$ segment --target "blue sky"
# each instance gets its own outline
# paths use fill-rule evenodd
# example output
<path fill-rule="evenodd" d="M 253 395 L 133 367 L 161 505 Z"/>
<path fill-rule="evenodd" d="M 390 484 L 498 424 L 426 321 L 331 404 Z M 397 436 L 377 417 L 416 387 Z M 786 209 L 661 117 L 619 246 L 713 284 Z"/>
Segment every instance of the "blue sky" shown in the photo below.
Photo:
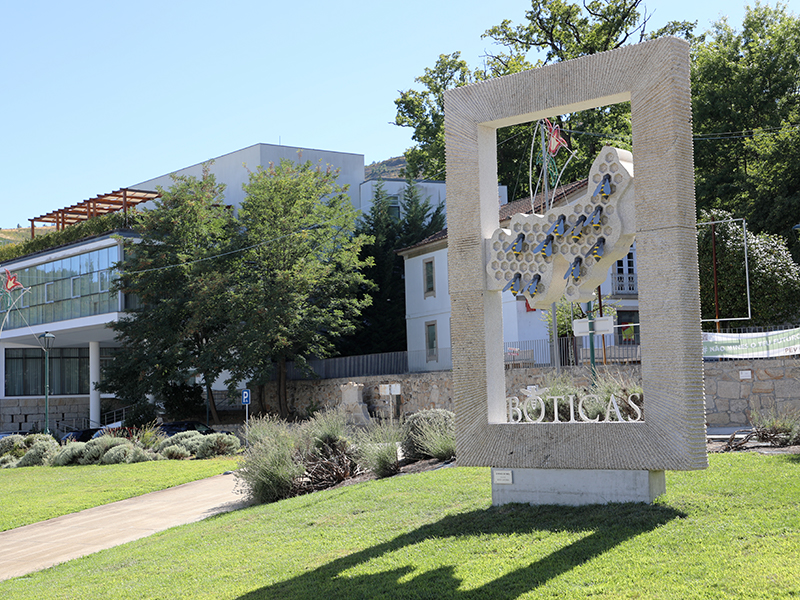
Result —
<path fill-rule="evenodd" d="M 414 79 L 441 54 L 458 51 L 474 67 L 492 44 L 480 34 L 505 19 L 520 24 L 530 3 L 524 0 L 467 1 L 463 0 L 407 0 L 397 3 L 344 0 L 291 2 L 245 0 L 211 1 L 140 0 L 136 2 L 7 0 L 0 7 L 0 75 L 2 83 L 0 98 L 0 227 L 28 226 L 27 219 L 257 143 L 269 143 L 365 154 L 366 164 L 402 154 L 412 143 L 409 130 L 393 125 L 397 92 L 414 87 Z M 724 14 L 736 28 L 741 24 L 745 3 L 728 0 L 648 0 L 651 30 L 671 20 L 697 20 L 700 32 Z"/>

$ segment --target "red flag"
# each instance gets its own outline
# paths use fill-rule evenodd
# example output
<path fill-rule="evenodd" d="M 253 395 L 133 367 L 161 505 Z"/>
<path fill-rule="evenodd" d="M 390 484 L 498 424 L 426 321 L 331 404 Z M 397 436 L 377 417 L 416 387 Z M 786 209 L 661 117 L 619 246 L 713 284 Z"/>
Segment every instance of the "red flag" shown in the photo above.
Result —
<path fill-rule="evenodd" d="M 10 273 L 8 269 L 5 269 L 6 275 L 5 286 L 5 290 L 10 293 L 12 290 L 25 287 L 17 280 L 17 276 Z"/>
<path fill-rule="evenodd" d="M 545 125 L 547 129 L 549 138 L 548 141 L 548 153 L 552 156 L 556 156 L 561 147 L 569 148 L 567 142 L 561 135 L 559 126 L 551 123 L 548 119 L 544 119 Z"/>

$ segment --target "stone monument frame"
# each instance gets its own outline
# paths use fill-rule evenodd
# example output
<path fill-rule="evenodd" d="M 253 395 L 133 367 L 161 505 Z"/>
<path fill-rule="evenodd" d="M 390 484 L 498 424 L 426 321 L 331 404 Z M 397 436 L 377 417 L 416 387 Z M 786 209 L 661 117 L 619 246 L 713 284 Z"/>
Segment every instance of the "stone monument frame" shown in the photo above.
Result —
<path fill-rule="evenodd" d="M 445 94 L 445 133 L 447 170 L 448 260 L 458 465 L 528 469 L 687 470 L 707 468 L 691 117 L 689 43 L 668 37 L 449 90 Z M 504 367 L 501 292 L 486 288 L 486 243 L 498 225 L 496 132 L 498 128 L 627 101 L 631 102 L 635 190 L 636 227 L 642 366 L 645 414 L 644 422 L 556 423 L 508 423 Z"/>

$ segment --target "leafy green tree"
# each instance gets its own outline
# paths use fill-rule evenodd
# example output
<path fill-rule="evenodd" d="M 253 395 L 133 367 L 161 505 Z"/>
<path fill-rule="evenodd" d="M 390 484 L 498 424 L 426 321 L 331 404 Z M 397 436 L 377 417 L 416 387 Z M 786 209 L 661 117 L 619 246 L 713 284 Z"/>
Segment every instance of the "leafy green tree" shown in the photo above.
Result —
<path fill-rule="evenodd" d="M 301 366 L 311 357 L 323 358 L 331 354 L 338 338 L 353 331 L 357 319 L 371 299 L 358 293 L 365 280 L 362 270 L 368 262 L 358 257 L 362 247 L 368 240 L 364 235 L 353 235 L 357 216 L 344 189 L 336 183 L 338 172 L 312 165 L 311 161 L 299 164 L 283 159 L 278 165 L 257 169 L 244 187 L 246 195 L 239 212 L 240 234 L 239 238 L 240 258 L 235 269 L 231 312 L 240 319 L 230 346 L 235 348 L 227 362 L 232 381 L 264 382 L 277 367 L 279 412 L 284 419 L 290 413 L 286 390 L 286 363 L 291 360 Z"/>
<path fill-rule="evenodd" d="M 800 266 L 793 261 L 783 238 L 772 234 L 747 232 L 750 295 L 752 319 L 747 321 L 747 278 L 745 270 L 745 258 L 744 239 L 741 222 L 731 222 L 733 214 L 720 210 L 702 210 L 699 222 L 728 221 L 715 224 L 715 232 L 718 291 L 720 318 L 743 318 L 743 320 L 727 322 L 729 327 L 772 326 L 800 323 Z M 704 319 L 715 319 L 714 284 L 714 263 L 712 259 L 712 233 L 710 225 L 700 225 L 698 229 L 698 253 L 702 315 Z M 715 329 L 715 323 L 704 323 L 705 329 Z"/>
<path fill-rule="evenodd" d="M 786 240 L 795 262 L 800 262 L 800 237 L 792 229 L 800 220 L 800 110 L 789 117 L 781 130 L 765 135 L 759 135 L 745 141 L 745 149 L 758 158 L 758 167 L 750 171 L 749 182 L 751 196 L 747 206 L 748 224 L 753 230 L 780 235 Z"/>
<path fill-rule="evenodd" d="M 697 138 L 695 144 L 696 192 L 698 209 L 723 209 L 745 218 L 754 230 L 779 234 L 792 241 L 791 228 L 800 219 L 800 196 L 797 191 L 800 178 L 800 136 L 797 131 L 800 119 L 800 18 L 788 12 L 785 5 L 777 4 L 774 8 L 757 2 L 754 7 L 748 7 L 740 30 L 736 30 L 724 19 L 716 23 L 711 31 L 695 41 L 692 58 L 693 122 Z M 795 258 L 800 260 L 800 247 L 795 240 L 792 247 Z"/>
<path fill-rule="evenodd" d="M 224 186 L 218 184 L 205 163 L 201 180 L 188 176 L 173 176 L 173 186 L 166 190 L 159 187 L 160 197 L 154 209 L 141 212 L 136 223 L 139 239 L 125 242 L 125 257 L 115 288 L 125 294 L 130 303 L 123 318 L 112 324 L 121 349 L 104 369 L 104 380 L 101 389 L 132 401 L 141 401 L 145 394 L 161 395 L 164 390 L 198 376 L 204 381 L 209 409 L 215 422 L 219 422 L 211 387 L 223 370 L 228 351 L 226 331 L 230 323 L 227 290 L 229 284 L 224 255 L 235 229 L 232 213 L 224 204 Z"/>
<path fill-rule="evenodd" d="M 407 171 L 410 176 L 443 179 L 445 174 L 443 97 L 446 90 L 475 82 L 540 66 L 547 63 L 567 60 L 616 48 L 624 44 L 667 35 L 690 37 L 695 24 L 687 22 L 672 22 L 656 32 L 647 33 L 648 14 L 639 10 L 643 0 L 597 0 L 581 4 L 557 0 L 533 0 L 522 25 L 513 25 L 508 19 L 484 33 L 505 51 L 487 55 L 483 69 L 471 70 L 458 52 L 441 55 L 433 68 L 426 68 L 424 74 L 416 80 L 423 90 L 405 90 L 395 102 L 397 109 L 396 125 L 414 128 L 412 138 L 416 144 L 406 151 Z M 576 156 L 566 166 L 563 182 L 573 181 L 584 177 L 601 147 L 610 142 L 617 146 L 630 149 L 630 105 L 625 103 L 600 109 L 559 116 L 557 120 Z M 531 146 L 539 141 L 533 139 L 534 126 L 524 125 L 499 129 L 497 133 L 498 173 L 499 184 L 509 187 L 511 200 L 530 194 L 528 174 Z M 534 51 L 544 52 L 544 58 L 531 63 L 528 55 Z M 560 166 L 565 165 L 566 157 L 562 157 Z"/>
<path fill-rule="evenodd" d="M 341 353 L 350 355 L 402 351 L 407 350 L 404 260 L 396 251 L 414 245 L 445 227 L 444 206 L 431 207 L 430 198 L 423 198 L 420 188 L 414 180 L 407 177 L 400 205 L 400 219 L 392 211 L 391 200 L 382 181 L 376 183 L 371 210 L 360 218 L 357 231 L 373 240 L 363 247 L 363 256 L 371 258 L 371 264 L 365 270 L 366 277 L 373 285 L 372 289 L 364 291 L 373 297 L 372 305 L 365 309 L 361 321 L 361 326 L 355 334 L 343 339 L 339 346 Z"/>

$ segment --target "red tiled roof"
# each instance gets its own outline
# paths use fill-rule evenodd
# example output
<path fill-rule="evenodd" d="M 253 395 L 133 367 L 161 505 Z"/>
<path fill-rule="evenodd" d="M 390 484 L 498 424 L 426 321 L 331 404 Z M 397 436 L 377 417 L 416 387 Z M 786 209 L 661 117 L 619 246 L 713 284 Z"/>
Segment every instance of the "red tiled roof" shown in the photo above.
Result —
<path fill-rule="evenodd" d="M 499 210 L 499 222 L 502 223 L 510 219 L 514 215 L 520 213 L 524 213 L 528 214 L 532 213 L 531 206 L 531 198 L 527 197 L 502 205 Z M 588 179 L 585 179 L 562 186 L 556 190 L 555 199 L 555 204 L 557 205 L 588 186 Z M 411 246 L 397 251 L 398 253 L 402 253 L 447 239 L 447 228 L 444 229 Z M 545 201 L 543 192 L 536 195 L 534 204 L 537 213 L 544 212 L 543 208 Z"/>

